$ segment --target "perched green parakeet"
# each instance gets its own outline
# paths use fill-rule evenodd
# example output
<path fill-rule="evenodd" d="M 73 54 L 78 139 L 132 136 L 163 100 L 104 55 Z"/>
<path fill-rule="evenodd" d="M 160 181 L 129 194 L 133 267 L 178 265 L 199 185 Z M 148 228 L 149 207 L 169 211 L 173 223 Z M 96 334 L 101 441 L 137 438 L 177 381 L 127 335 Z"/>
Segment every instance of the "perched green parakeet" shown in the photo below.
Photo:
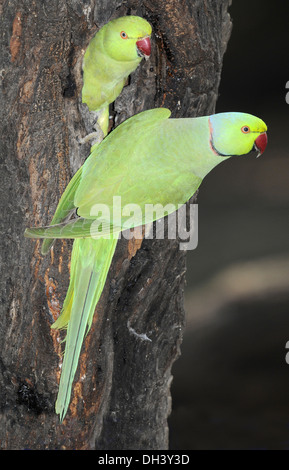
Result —
<path fill-rule="evenodd" d="M 266 124 L 260 119 L 251 115 L 242 113 L 225 113 L 198 118 L 170 119 L 170 110 L 161 108 L 143 112 L 127 120 L 110 133 L 93 151 L 82 167 L 75 175 L 69 184 L 60 201 L 57 209 L 58 219 L 66 219 L 69 213 L 77 209 L 77 217 L 54 226 L 27 229 L 24 236 L 32 238 L 75 238 L 72 257 L 70 286 L 63 307 L 62 313 L 52 327 L 57 328 L 67 327 L 66 344 L 59 391 L 55 409 L 63 420 L 70 402 L 71 390 L 84 336 L 91 326 L 94 311 L 102 291 L 116 246 L 119 232 L 132 226 L 136 226 L 153 221 L 145 219 L 145 208 L 147 204 L 177 205 L 186 203 L 196 191 L 205 176 L 217 165 L 231 156 L 247 154 L 256 147 L 260 155 L 265 150 L 267 143 Z M 142 209 L 139 218 L 127 224 L 128 216 L 115 217 L 113 205 L 115 195 L 121 197 L 121 206 L 136 204 Z M 110 209 L 99 216 L 99 203 Z"/>
<path fill-rule="evenodd" d="M 125 16 L 113 20 L 102 27 L 90 42 L 83 59 L 83 77 L 82 102 L 87 104 L 89 111 L 101 111 L 99 115 L 98 122 L 105 136 L 108 130 L 109 104 L 112 103 L 121 92 L 127 78 L 138 66 L 143 57 L 148 58 L 151 52 L 150 36 L 152 31 L 150 24 L 143 18 L 135 16 Z"/>

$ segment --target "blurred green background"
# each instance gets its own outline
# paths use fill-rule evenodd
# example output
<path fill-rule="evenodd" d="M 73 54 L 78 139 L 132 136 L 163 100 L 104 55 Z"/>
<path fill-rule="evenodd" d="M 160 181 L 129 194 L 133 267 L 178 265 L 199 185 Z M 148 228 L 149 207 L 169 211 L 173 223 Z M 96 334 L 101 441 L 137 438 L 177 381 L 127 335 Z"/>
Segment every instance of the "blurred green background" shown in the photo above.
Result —
<path fill-rule="evenodd" d="M 286 351 L 285 346 L 289 338 L 289 154 L 287 141 L 289 136 L 289 104 L 285 102 L 286 84 L 289 80 L 289 1 L 233 0 L 230 10 L 233 22 L 233 30 L 224 60 L 220 92 L 216 112 L 231 111 L 247 112 L 259 116 L 267 123 L 269 143 L 265 154 L 257 160 L 253 153 L 245 157 L 235 157 L 214 169 L 203 182 L 198 196 L 199 212 L 199 244 L 196 250 L 188 252 L 186 302 L 187 325 L 182 346 L 182 355 L 174 365 L 172 391 L 173 407 L 170 421 L 170 449 L 276 449 L 289 450 L 289 365 L 285 362 Z"/>

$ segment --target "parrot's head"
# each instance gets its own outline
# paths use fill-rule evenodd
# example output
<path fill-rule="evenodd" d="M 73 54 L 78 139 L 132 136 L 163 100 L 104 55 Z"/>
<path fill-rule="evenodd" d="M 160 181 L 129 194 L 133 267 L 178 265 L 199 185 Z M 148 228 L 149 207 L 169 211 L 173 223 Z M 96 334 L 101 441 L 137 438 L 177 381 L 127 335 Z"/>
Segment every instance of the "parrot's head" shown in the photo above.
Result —
<path fill-rule="evenodd" d="M 264 152 L 267 145 L 267 126 L 262 120 L 252 115 L 244 113 L 233 113 L 221 113 L 213 115 L 209 117 L 209 122 L 211 138 L 211 146 L 214 152 L 219 155 L 224 157 L 238 155 L 243 155 L 248 153 L 252 150 L 256 150 L 259 156 Z"/>
<path fill-rule="evenodd" d="M 118 61 L 125 61 L 123 62 L 139 60 L 140 61 L 143 57 L 146 58 L 150 57 L 151 49 L 150 37 L 152 30 L 150 24 L 143 18 L 135 16 L 124 16 L 111 21 L 106 25 L 104 35 L 103 43 L 105 51 L 109 56 Z"/>

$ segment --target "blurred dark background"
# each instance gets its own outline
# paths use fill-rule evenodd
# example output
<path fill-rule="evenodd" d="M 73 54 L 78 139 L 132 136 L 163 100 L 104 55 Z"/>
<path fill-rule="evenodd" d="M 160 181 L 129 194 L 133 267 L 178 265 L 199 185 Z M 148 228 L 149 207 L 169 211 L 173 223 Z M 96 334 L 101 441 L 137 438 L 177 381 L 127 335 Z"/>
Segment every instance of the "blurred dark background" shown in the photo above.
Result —
<path fill-rule="evenodd" d="M 233 30 L 224 61 L 220 92 L 216 112 L 241 111 L 257 115 L 267 123 L 269 143 L 265 154 L 257 160 L 253 153 L 245 157 L 233 158 L 218 167 L 207 176 L 200 189 L 198 200 L 199 208 L 199 244 L 196 250 L 188 252 L 186 302 L 187 324 L 182 347 L 182 355 L 173 367 L 174 380 L 172 387 L 173 408 L 170 421 L 170 449 L 272 449 L 289 450 L 289 364 L 285 363 L 286 343 L 289 339 L 289 155 L 287 142 L 289 135 L 289 104 L 285 102 L 286 84 L 289 80 L 289 2 L 260 0 L 233 1 L 230 11 L 233 22 Z"/>

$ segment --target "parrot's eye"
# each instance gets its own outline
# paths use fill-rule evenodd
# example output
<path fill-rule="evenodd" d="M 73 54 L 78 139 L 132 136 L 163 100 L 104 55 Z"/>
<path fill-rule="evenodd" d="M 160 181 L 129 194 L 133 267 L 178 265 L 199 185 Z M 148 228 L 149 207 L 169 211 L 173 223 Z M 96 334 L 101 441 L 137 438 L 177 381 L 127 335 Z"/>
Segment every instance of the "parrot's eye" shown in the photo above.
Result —
<path fill-rule="evenodd" d="M 241 129 L 242 132 L 246 134 L 250 132 L 250 128 L 247 126 L 243 126 Z"/>
<path fill-rule="evenodd" d="M 123 39 L 127 39 L 128 37 L 125 31 L 121 31 L 120 35 Z"/>

